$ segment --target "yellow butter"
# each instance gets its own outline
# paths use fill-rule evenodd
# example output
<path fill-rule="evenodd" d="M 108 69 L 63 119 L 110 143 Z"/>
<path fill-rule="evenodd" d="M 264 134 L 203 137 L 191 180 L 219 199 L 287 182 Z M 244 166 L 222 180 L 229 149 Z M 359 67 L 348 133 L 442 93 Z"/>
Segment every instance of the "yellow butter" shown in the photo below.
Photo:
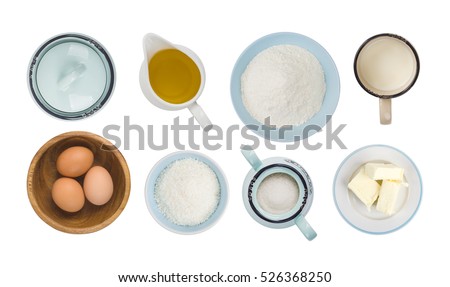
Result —
<path fill-rule="evenodd" d="M 359 171 L 357 175 L 349 182 L 348 187 L 369 209 L 377 198 L 379 196 L 380 186 L 376 181 L 367 176 L 364 170 L 363 166 Z"/>
<path fill-rule="evenodd" d="M 365 164 L 365 172 L 368 177 L 374 180 L 391 180 L 402 181 L 403 179 L 404 173 L 404 169 L 396 166 L 397 165 L 392 164 L 380 163 L 369 163 Z"/>
<path fill-rule="evenodd" d="M 402 183 L 398 181 L 383 180 L 380 190 L 378 199 L 376 207 L 377 210 L 384 213 L 388 215 L 392 215 L 395 211 L 396 204 L 401 185 Z"/>

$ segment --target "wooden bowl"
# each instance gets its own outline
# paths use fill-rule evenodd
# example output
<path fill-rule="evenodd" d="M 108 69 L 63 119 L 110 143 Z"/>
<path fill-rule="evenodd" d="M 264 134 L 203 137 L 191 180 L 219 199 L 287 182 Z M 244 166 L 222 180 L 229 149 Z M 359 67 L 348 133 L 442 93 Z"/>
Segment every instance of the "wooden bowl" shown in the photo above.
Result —
<path fill-rule="evenodd" d="M 130 176 L 128 167 L 126 162 L 119 150 L 106 139 L 97 135 L 86 132 L 76 131 L 62 134 L 53 138 L 43 145 L 33 158 L 29 168 L 27 182 L 28 197 L 33 208 L 40 218 L 49 225 L 58 230 L 69 233 L 78 234 L 89 233 L 97 231 L 111 224 L 120 214 L 125 207 L 129 197 L 130 191 Z M 56 205 L 53 200 L 51 194 L 52 186 L 56 179 L 62 176 L 56 170 L 56 160 L 62 151 L 73 146 L 83 146 L 88 148 L 94 153 L 94 165 L 100 165 L 107 169 L 113 180 L 114 189 L 112 197 L 105 205 L 99 206 L 93 205 L 87 199 L 84 206 L 80 211 L 73 213 L 65 212 Z M 76 179 L 81 183 L 84 175 Z"/>

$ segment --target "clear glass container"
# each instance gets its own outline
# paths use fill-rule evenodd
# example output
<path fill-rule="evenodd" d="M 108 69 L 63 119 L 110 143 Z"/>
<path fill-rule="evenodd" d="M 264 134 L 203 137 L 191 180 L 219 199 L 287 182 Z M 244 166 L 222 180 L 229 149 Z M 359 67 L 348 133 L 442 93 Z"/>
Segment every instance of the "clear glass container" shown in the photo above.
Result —
<path fill-rule="evenodd" d="M 99 111 L 107 102 L 112 94 L 115 83 L 115 69 L 111 57 L 105 48 L 98 42 L 92 38 L 85 35 L 72 33 L 58 35 L 50 39 L 41 45 L 34 54 L 30 63 L 28 73 L 28 83 L 30 91 L 37 104 L 49 114 L 55 117 L 67 120 L 73 120 L 85 118 Z"/>

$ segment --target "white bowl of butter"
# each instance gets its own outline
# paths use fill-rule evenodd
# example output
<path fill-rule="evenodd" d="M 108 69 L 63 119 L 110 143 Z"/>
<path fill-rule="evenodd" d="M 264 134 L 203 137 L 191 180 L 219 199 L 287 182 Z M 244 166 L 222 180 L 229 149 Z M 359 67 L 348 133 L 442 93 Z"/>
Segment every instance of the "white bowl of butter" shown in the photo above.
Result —
<path fill-rule="evenodd" d="M 358 149 L 347 156 L 337 170 L 334 182 L 334 200 L 340 215 L 352 226 L 361 231 L 373 234 L 382 234 L 395 231 L 407 224 L 414 216 L 420 204 L 422 193 L 422 182 L 420 174 L 414 162 L 403 152 L 390 146 L 382 145 L 372 145 Z"/>

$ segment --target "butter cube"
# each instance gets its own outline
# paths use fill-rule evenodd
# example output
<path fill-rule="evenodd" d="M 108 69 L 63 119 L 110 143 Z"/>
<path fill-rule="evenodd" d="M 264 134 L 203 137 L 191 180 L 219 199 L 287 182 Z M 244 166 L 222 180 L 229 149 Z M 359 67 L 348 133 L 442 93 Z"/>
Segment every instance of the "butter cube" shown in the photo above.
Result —
<path fill-rule="evenodd" d="M 364 167 L 362 167 L 356 176 L 348 183 L 348 187 L 369 209 L 377 198 L 379 196 L 380 186 L 376 181 L 370 178 L 365 174 Z"/>
<path fill-rule="evenodd" d="M 383 180 L 380 191 L 376 207 L 377 210 L 384 213 L 388 215 L 392 215 L 395 211 L 396 204 L 398 196 L 400 190 L 401 182 L 388 180 Z"/>
<path fill-rule="evenodd" d="M 377 163 L 367 163 L 365 166 L 365 171 L 368 177 L 369 177 L 374 180 L 390 180 L 401 181 L 403 180 L 404 170 L 403 168 L 398 167 L 393 164 Z"/>

